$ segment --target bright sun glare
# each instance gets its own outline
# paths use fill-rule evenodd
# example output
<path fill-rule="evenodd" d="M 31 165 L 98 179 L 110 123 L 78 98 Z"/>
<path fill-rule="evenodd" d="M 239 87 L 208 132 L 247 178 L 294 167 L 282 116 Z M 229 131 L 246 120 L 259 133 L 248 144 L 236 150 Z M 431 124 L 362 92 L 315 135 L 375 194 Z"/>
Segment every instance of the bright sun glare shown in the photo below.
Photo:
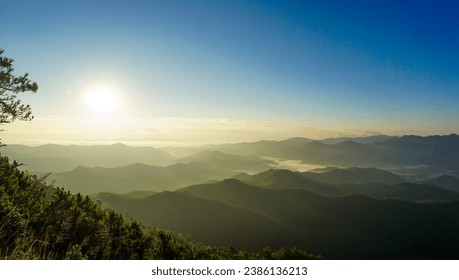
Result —
<path fill-rule="evenodd" d="M 115 91 L 108 87 L 104 86 L 97 86 L 99 87 L 94 87 L 87 90 L 84 94 L 85 99 L 92 111 L 98 114 L 106 114 L 115 111 L 118 105 L 118 100 Z"/>

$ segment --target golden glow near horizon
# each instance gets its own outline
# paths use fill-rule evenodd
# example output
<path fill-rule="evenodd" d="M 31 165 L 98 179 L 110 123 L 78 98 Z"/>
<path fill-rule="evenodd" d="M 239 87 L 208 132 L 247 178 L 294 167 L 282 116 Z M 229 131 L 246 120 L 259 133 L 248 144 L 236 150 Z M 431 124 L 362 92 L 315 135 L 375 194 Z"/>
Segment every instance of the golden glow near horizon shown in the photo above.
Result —
<path fill-rule="evenodd" d="M 452 131 L 451 127 L 432 127 L 428 130 L 420 130 L 427 128 L 413 126 L 411 131 L 402 130 L 402 126 L 396 130 L 381 126 L 378 131 L 369 131 L 364 129 L 365 126 L 358 128 L 346 129 L 328 126 L 324 124 L 308 124 L 300 123 L 294 124 L 253 120 L 216 118 L 140 118 L 113 115 L 108 118 L 76 117 L 72 118 L 50 117 L 37 117 L 31 122 L 16 121 L 4 126 L 5 131 L 0 134 L 1 141 L 6 144 L 26 144 L 35 145 L 51 143 L 62 144 L 104 144 L 123 143 L 136 146 L 190 146 L 210 144 L 248 142 L 263 140 L 282 140 L 292 137 L 306 137 L 316 139 L 320 139 L 336 137 L 347 137 L 366 136 L 378 134 L 396 135 L 413 134 L 421 135 L 448 134 L 443 131 Z"/>
<path fill-rule="evenodd" d="M 90 88 L 83 92 L 83 96 L 87 105 L 88 105 L 93 113 L 106 116 L 107 114 L 112 113 L 118 108 L 118 97 L 115 90 L 109 86 L 103 85 L 98 85 Z"/>

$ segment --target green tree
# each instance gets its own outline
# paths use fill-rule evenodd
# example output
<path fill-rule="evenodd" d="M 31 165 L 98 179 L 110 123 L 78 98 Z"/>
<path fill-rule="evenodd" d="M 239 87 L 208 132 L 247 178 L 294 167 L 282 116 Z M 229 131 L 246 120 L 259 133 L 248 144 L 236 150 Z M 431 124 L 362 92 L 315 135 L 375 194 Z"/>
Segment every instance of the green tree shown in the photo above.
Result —
<path fill-rule="evenodd" d="M 33 119 L 32 111 L 30 106 L 22 103 L 20 99 L 18 99 L 18 94 L 25 92 L 36 92 L 38 89 L 38 84 L 28 79 L 28 75 L 27 73 L 21 76 L 15 76 L 13 73 L 14 70 L 13 65 L 14 60 L 3 56 L 4 49 L 0 49 L 0 124 L 9 123 L 17 119 L 20 120 L 24 120 L 28 121 Z"/>

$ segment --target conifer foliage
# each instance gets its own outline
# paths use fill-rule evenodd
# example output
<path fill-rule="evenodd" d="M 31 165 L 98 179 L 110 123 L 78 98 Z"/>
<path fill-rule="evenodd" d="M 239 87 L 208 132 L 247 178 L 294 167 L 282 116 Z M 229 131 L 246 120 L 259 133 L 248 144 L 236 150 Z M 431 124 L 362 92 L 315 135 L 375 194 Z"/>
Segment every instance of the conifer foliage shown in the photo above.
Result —
<path fill-rule="evenodd" d="M 18 100 L 18 94 L 25 92 L 35 92 L 39 89 L 37 83 L 29 80 L 27 73 L 21 76 L 15 76 L 13 73 L 14 70 L 13 65 L 13 59 L 5 57 L 3 55 L 4 50 L 0 49 L 0 124 L 12 122 L 17 119 L 22 120 L 31 120 L 33 117 L 30 105 L 23 104 L 19 98 Z"/>
<path fill-rule="evenodd" d="M 309 259 L 317 257 L 296 249 L 283 249 L 273 252 L 269 249 L 256 253 L 250 253 L 246 251 L 240 251 L 230 247 L 215 247 L 194 243 L 186 240 L 178 235 L 162 230 L 146 226 L 125 218 L 120 214 L 112 210 L 103 208 L 100 203 L 80 194 L 73 194 L 61 188 L 56 188 L 43 183 L 43 179 L 24 171 L 19 170 L 15 162 L 10 163 L 8 158 L 0 156 L 0 259 L 145 259 L 255 259 L 304 258 Z"/>
<path fill-rule="evenodd" d="M 102 208 L 100 203 L 80 194 L 73 195 L 68 191 L 45 184 L 43 179 L 17 168 L 21 165 L 14 161 L 10 163 L 9 159 L 0 154 L 0 259 L 177 259 L 232 259 L 261 257 L 261 255 L 236 250 L 232 248 L 220 248 L 205 246 L 187 241 L 174 234 L 142 225 L 134 221 L 125 219 L 122 215 L 112 210 Z M 37 83 L 30 81 L 27 74 L 20 76 L 14 76 L 13 59 L 2 56 L 4 51 L 0 48 L 0 124 L 8 123 L 17 120 L 32 120 L 33 116 L 29 105 L 22 104 L 17 95 L 24 92 L 35 92 L 39 89 Z M 306 257 L 315 257 L 305 253 Z"/>

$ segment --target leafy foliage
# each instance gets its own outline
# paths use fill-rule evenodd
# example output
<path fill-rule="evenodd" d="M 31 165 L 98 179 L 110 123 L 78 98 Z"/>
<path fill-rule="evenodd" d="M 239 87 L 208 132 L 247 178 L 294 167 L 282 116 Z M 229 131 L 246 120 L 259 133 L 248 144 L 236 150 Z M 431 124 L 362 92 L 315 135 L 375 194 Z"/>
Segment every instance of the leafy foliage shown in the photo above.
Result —
<path fill-rule="evenodd" d="M 14 70 L 13 65 L 13 59 L 5 57 L 3 55 L 4 50 L 0 49 L 0 123 L 8 123 L 14 121 L 15 119 L 24 120 L 31 120 L 33 118 L 30 106 L 22 103 L 17 97 L 18 93 L 29 92 L 35 92 L 39 89 L 37 83 L 30 81 L 27 73 L 21 76 L 15 76 L 13 73 Z"/>

